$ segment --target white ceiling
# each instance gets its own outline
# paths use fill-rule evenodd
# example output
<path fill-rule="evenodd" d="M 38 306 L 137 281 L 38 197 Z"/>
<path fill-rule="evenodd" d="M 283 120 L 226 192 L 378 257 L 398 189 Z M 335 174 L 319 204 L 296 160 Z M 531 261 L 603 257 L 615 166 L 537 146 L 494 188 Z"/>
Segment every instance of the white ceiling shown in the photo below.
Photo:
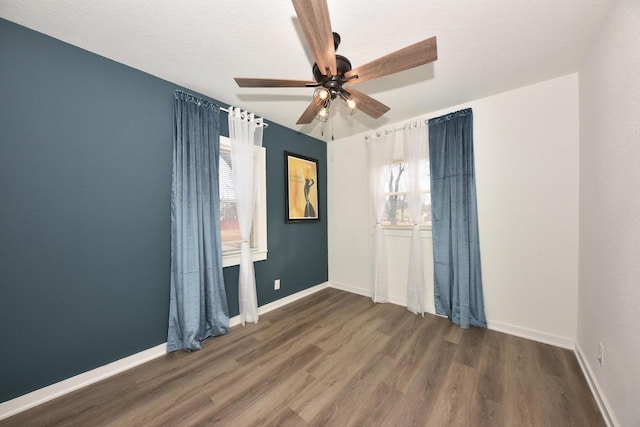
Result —
<path fill-rule="evenodd" d="M 361 112 L 349 117 L 341 107 L 332 109 L 333 133 L 337 139 L 490 95 L 577 71 L 614 0 L 405 0 L 401 1 L 363 0 L 328 0 L 333 29 L 343 37 L 338 53 L 348 57 L 356 67 L 405 46 L 437 35 L 439 59 L 434 63 L 358 85 L 359 89 L 392 108 L 381 118 L 375 121 Z M 0 16 L 4 18 L 222 101 L 251 111 L 279 124 L 322 139 L 320 122 L 299 126 L 295 123 L 310 101 L 313 88 L 238 88 L 233 76 L 313 80 L 311 69 L 313 61 L 290 0 L 267 1 L 245 0 L 136 0 L 0 0 Z"/>

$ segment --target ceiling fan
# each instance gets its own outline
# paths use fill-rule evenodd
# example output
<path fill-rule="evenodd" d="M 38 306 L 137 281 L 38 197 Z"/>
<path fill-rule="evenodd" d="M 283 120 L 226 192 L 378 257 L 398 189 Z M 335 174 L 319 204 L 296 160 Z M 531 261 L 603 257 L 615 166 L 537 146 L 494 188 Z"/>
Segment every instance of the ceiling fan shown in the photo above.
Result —
<path fill-rule="evenodd" d="M 403 71 L 435 61 L 437 57 L 436 37 L 432 37 L 388 54 L 352 70 L 350 59 L 335 53 L 340 42 L 339 34 L 332 32 L 328 8 L 326 0 L 292 0 L 295 10 L 304 33 L 316 61 L 312 70 L 315 81 L 255 78 L 234 78 L 240 87 L 315 87 L 313 100 L 298 120 L 296 124 L 308 124 L 315 118 L 321 121 L 326 121 L 329 115 L 329 108 L 332 101 L 338 98 L 344 100 L 346 109 L 351 115 L 358 109 L 377 120 L 391 108 L 353 88 L 355 84 Z"/>

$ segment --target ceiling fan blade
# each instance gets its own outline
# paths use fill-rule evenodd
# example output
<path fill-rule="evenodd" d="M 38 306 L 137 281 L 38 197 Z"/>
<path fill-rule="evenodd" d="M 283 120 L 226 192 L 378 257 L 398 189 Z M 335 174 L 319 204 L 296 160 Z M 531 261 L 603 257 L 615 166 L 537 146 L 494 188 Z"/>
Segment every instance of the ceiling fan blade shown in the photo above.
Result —
<path fill-rule="evenodd" d="M 292 0 L 296 13 L 319 69 L 323 75 L 331 74 L 332 76 L 337 75 L 334 42 L 330 19 L 329 12 L 326 0 Z"/>
<path fill-rule="evenodd" d="M 307 124 L 312 122 L 322 107 L 316 104 L 315 101 L 312 101 L 303 113 L 298 120 L 296 124 Z"/>
<path fill-rule="evenodd" d="M 381 116 L 385 113 L 391 109 L 384 104 L 365 94 L 351 87 L 349 87 L 344 90 L 348 93 L 355 99 L 359 110 L 370 116 L 375 119 L 379 118 Z"/>
<path fill-rule="evenodd" d="M 345 73 L 345 78 L 349 78 L 356 75 L 359 77 L 349 81 L 350 85 L 370 80 L 416 67 L 437 60 L 437 50 L 436 37 L 432 37 L 422 41 L 406 47 L 386 55 L 357 68 Z"/>
<path fill-rule="evenodd" d="M 239 87 L 306 87 L 318 85 L 315 81 L 299 80 L 274 79 L 256 78 L 243 78 L 237 77 L 233 79 L 237 82 Z"/>

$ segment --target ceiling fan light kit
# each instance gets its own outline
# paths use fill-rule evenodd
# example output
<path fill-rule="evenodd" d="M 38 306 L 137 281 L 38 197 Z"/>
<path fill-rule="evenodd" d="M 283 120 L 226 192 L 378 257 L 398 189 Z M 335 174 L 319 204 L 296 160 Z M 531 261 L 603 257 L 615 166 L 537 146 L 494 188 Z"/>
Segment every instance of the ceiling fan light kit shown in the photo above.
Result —
<path fill-rule="evenodd" d="M 323 106 L 330 100 L 332 96 L 330 91 L 326 88 L 322 87 L 318 87 L 314 92 L 313 98 L 317 105 L 322 106 Z"/>
<path fill-rule="evenodd" d="M 315 119 L 321 122 L 325 122 L 328 120 L 329 116 L 330 101 L 327 101 L 325 105 L 326 106 L 323 106 L 315 117 Z"/>
<path fill-rule="evenodd" d="M 352 115 L 357 111 L 358 107 L 357 101 L 351 96 L 347 96 L 348 92 L 347 92 L 343 89 L 340 93 L 341 98 L 342 98 L 345 103 L 345 110 L 351 115 Z"/>
<path fill-rule="evenodd" d="M 436 38 L 432 37 L 386 55 L 353 70 L 349 59 L 335 53 L 342 39 L 338 33 L 332 32 L 328 8 L 326 0 L 292 0 L 298 18 L 315 60 L 312 71 L 315 81 L 249 78 L 234 78 L 240 87 L 316 87 L 311 103 L 299 118 L 296 124 L 308 124 L 315 118 L 323 123 L 328 120 L 331 101 L 340 98 L 344 103 L 346 111 L 353 115 L 358 109 L 376 120 L 391 108 L 365 94 L 354 89 L 352 85 L 410 69 L 437 60 L 437 49 Z"/>

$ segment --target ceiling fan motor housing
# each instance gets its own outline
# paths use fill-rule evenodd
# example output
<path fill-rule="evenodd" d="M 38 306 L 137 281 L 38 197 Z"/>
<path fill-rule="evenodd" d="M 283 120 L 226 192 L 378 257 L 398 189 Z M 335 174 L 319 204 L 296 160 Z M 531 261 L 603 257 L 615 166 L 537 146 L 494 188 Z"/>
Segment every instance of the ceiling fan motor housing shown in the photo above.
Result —
<path fill-rule="evenodd" d="M 330 90 L 333 99 L 337 96 L 343 84 L 344 74 L 352 70 L 352 65 L 348 58 L 341 55 L 336 55 L 336 66 L 338 75 L 330 77 L 322 73 L 315 62 L 313 66 L 313 74 L 314 78 L 320 85 Z"/>

